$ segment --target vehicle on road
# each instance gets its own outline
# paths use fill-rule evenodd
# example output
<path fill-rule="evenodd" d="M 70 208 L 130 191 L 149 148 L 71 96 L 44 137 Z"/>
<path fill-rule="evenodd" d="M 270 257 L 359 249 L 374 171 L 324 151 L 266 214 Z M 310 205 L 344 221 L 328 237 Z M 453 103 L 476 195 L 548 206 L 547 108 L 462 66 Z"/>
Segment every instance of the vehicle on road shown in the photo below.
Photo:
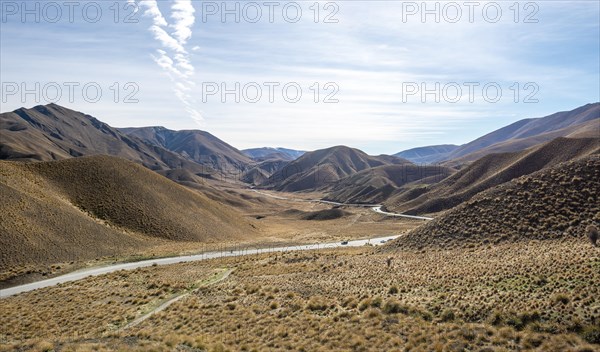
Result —
<path fill-rule="evenodd" d="M 341 245 L 348 245 L 349 242 L 347 241 L 343 241 L 342 240 Z"/>

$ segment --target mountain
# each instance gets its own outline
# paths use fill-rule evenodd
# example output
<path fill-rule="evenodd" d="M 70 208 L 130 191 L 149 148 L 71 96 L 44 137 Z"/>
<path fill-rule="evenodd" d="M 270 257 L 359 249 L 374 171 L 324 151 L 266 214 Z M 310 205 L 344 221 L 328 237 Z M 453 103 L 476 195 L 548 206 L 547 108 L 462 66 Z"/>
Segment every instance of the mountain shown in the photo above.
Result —
<path fill-rule="evenodd" d="M 136 137 L 150 144 L 159 146 L 177 154 L 187 160 L 210 168 L 206 170 L 217 170 L 225 173 L 238 174 L 244 170 L 246 166 L 252 163 L 251 159 L 235 148 L 207 132 L 198 130 L 187 130 L 175 131 L 167 129 L 163 127 L 142 127 L 140 128 L 120 128 L 119 130 L 127 135 Z"/>
<path fill-rule="evenodd" d="M 123 159 L 109 156 L 93 156 L 47 162 L 27 163 L 0 161 L 0 188 L 2 192 L 0 209 L 0 271 L 14 265 L 24 265 L 34 263 L 54 263 L 77 260 L 87 260 L 104 256 L 135 252 L 168 241 L 191 241 L 214 242 L 247 238 L 257 232 L 253 223 L 245 219 L 233 209 L 216 202 L 197 192 L 187 189 L 140 165 Z"/>
<path fill-rule="evenodd" d="M 431 164 L 443 160 L 452 152 L 459 148 L 459 146 L 451 144 L 446 144 L 442 145 L 436 145 L 409 149 L 395 154 L 394 155 L 408 160 L 414 163 L 419 164 Z"/>
<path fill-rule="evenodd" d="M 584 238 L 587 224 L 600 222 L 600 204 L 597 200 L 597 196 L 600 192 L 600 155 L 596 154 L 576 160 L 559 164 L 513 180 L 483 192 L 466 202 L 390 243 L 387 249 L 402 248 L 422 249 L 427 248 L 447 249 L 454 247 L 466 247 L 492 244 L 510 241 Z"/>
<path fill-rule="evenodd" d="M 337 146 L 329 148 L 306 153 L 297 159 L 289 163 L 284 167 L 270 176 L 268 180 L 261 184 L 261 187 L 274 189 L 282 191 L 301 191 L 322 189 L 329 186 L 343 178 L 347 177 L 360 171 L 378 166 L 396 164 L 411 164 L 407 160 L 391 156 L 370 156 L 360 150 L 351 148 L 344 146 Z"/>
<path fill-rule="evenodd" d="M 279 159 L 289 161 L 295 160 L 301 156 L 306 152 L 291 149 L 283 148 L 279 148 L 263 147 L 261 148 L 257 148 L 245 149 L 241 151 L 249 157 L 255 160 L 261 161 L 269 159 Z"/>
<path fill-rule="evenodd" d="M 202 172 L 201 166 L 163 148 L 145 143 L 141 140 L 127 135 L 91 116 L 53 104 L 43 106 L 37 106 L 31 109 L 21 108 L 11 112 L 0 114 L 0 159 L 12 160 L 39 161 L 59 160 L 87 155 L 112 155 L 137 162 L 153 170 L 160 170 L 185 168 L 193 172 Z"/>
<path fill-rule="evenodd" d="M 416 214 L 434 213 L 454 207 L 468 200 L 478 193 L 521 176 L 564 162 L 600 153 L 600 139 L 590 138 L 573 139 L 569 138 L 558 138 L 552 141 L 519 152 L 490 154 L 483 157 L 465 167 L 451 176 L 436 184 L 421 188 L 419 192 L 414 191 L 394 194 L 384 203 L 385 207 L 390 210 Z"/>
<path fill-rule="evenodd" d="M 418 164 L 437 163 L 444 162 L 448 166 L 460 166 L 478 159 L 488 154 L 519 151 L 560 137 L 579 138 L 600 138 L 600 103 L 593 103 L 582 106 L 571 111 L 560 112 L 541 118 L 523 119 L 487 134 L 461 146 L 449 145 L 437 145 L 414 148 L 394 154 Z"/>
<path fill-rule="evenodd" d="M 487 134 L 459 147 L 446 156 L 444 160 L 454 160 L 459 159 L 463 162 L 476 160 L 484 155 L 495 152 L 505 152 L 521 150 L 559 137 L 566 137 L 570 135 L 577 135 L 582 129 L 591 134 L 596 131 L 596 138 L 600 138 L 600 103 L 594 103 L 585 105 L 570 111 L 560 112 L 541 118 L 524 119 Z"/>
<path fill-rule="evenodd" d="M 382 202 L 388 198 L 391 194 L 401 191 L 409 191 L 415 188 L 422 187 L 437 183 L 452 174 L 455 170 L 443 166 L 433 165 L 395 164 L 393 165 L 385 165 L 363 170 L 339 181 L 335 184 L 327 195 L 325 199 L 338 202 L 347 203 L 368 203 L 373 204 Z"/>
<path fill-rule="evenodd" d="M 268 159 L 261 161 L 256 164 L 251 166 L 242 174 L 241 179 L 242 181 L 256 186 L 266 182 L 271 175 L 285 167 L 289 162 L 278 158 Z"/>

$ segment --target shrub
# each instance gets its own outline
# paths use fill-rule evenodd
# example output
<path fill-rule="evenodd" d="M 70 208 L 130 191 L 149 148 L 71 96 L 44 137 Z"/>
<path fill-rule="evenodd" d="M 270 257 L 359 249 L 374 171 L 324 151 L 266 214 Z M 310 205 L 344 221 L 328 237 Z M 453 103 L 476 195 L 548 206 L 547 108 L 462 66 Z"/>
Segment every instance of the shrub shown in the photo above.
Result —
<path fill-rule="evenodd" d="M 47 352 L 54 351 L 54 344 L 48 341 L 40 341 L 35 345 L 35 349 L 33 350 Z"/>
<path fill-rule="evenodd" d="M 562 294 L 562 293 L 554 296 L 554 303 L 560 303 L 565 304 L 569 303 L 570 299 L 569 298 L 566 294 Z"/>
<path fill-rule="evenodd" d="M 593 225 L 589 225 L 586 227 L 586 231 L 588 238 L 592 244 L 592 245 L 597 246 L 597 241 L 599 236 L 597 227 Z"/>
<path fill-rule="evenodd" d="M 449 322 L 455 320 L 455 314 L 453 310 L 451 309 L 447 309 L 443 311 L 441 315 L 441 320 L 445 322 Z"/>
<path fill-rule="evenodd" d="M 306 307 L 308 310 L 315 311 L 325 311 L 328 307 L 327 302 L 323 299 L 315 297 L 311 298 Z"/>
<path fill-rule="evenodd" d="M 387 314 L 392 314 L 401 313 L 403 308 L 399 301 L 395 299 L 391 298 L 393 299 L 388 300 L 383 307 L 383 312 Z"/>
<path fill-rule="evenodd" d="M 595 344 L 600 344 L 600 327 L 596 326 L 589 326 L 585 328 L 584 328 L 581 334 L 581 335 L 587 342 Z"/>
<path fill-rule="evenodd" d="M 360 311 L 364 311 L 365 310 L 369 307 L 371 303 L 371 299 L 370 298 L 366 298 L 359 303 L 358 308 Z"/>
<path fill-rule="evenodd" d="M 376 297 L 372 299 L 371 304 L 372 307 L 381 308 L 383 301 L 381 297 Z"/>

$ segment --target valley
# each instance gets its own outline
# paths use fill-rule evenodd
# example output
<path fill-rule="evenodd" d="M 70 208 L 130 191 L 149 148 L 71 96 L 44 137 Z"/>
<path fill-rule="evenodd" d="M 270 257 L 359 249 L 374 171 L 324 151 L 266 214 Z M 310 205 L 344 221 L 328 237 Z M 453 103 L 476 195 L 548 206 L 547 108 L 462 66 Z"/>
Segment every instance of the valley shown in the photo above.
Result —
<path fill-rule="evenodd" d="M 375 157 L 355 148 L 340 145 L 310 152 L 281 148 L 257 148 L 241 151 L 205 131 L 175 131 L 160 127 L 114 128 L 91 116 L 53 104 L 0 114 L 0 191 L 0 310 L 4 314 L 0 334 L 0 351 L 320 351 L 512 351 L 598 351 L 600 344 L 600 251 L 593 231 L 600 221 L 600 209 L 596 194 L 600 194 L 600 103 L 547 117 L 522 121 L 461 146 L 439 145 Z"/>
<path fill-rule="evenodd" d="M 128 0 L 94 1 L 0 1 L 0 352 L 600 352 L 600 1 L 268 1 Z"/>

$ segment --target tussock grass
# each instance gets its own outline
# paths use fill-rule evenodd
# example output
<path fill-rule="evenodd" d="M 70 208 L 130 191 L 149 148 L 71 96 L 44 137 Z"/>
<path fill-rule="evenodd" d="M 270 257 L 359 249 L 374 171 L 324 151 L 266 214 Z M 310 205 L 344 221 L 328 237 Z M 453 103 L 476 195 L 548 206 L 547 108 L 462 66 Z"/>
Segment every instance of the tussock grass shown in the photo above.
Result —
<path fill-rule="evenodd" d="M 574 238 L 585 239 L 589 237 L 590 231 L 585 231 L 587 226 L 600 223 L 600 203 L 596 200 L 600 190 L 600 155 L 596 154 L 576 161 L 564 163 L 517 179 L 481 193 L 472 199 L 392 242 L 392 247 L 416 249 L 444 249 L 458 247 L 493 246 L 499 243 L 526 240 L 570 239 Z"/>
<path fill-rule="evenodd" d="M 546 351 L 598 351 L 598 326 L 600 314 L 600 256 L 585 238 L 567 241 L 526 241 L 500 244 L 492 247 L 460 248 L 443 251 L 399 251 L 391 267 L 386 264 L 387 254 L 378 254 L 370 248 L 351 248 L 335 251 L 268 254 L 249 257 L 242 261 L 231 258 L 145 269 L 140 272 L 116 272 L 108 281 L 131 285 L 125 289 L 105 287 L 107 279 L 88 279 L 69 286 L 50 288 L 0 301 L 0 306 L 9 324 L 1 339 L 17 346 L 29 346 L 38 338 L 73 349 L 90 343 L 83 338 L 94 338 L 94 348 L 109 350 L 139 350 L 140 346 L 155 350 L 226 350 L 233 351 L 294 350 L 317 351 L 406 350 L 441 351 L 458 349 L 504 351 L 516 349 Z M 210 268 L 237 265 L 235 272 L 225 281 L 200 289 L 194 294 L 180 300 L 136 326 L 121 332 L 105 328 L 136 316 L 136 305 L 148 306 L 147 300 L 189 286 L 191 281 L 210 279 Z M 112 289 L 126 296 L 110 304 L 96 302 Z M 93 314 L 75 314 L 74 309 L 57 309 L 61 305 L 73 307 L 98 306 Z M 50 333 L 39 337 L 42 326 Z M 148 282 L 156 276 L 159 282 Z"/>

